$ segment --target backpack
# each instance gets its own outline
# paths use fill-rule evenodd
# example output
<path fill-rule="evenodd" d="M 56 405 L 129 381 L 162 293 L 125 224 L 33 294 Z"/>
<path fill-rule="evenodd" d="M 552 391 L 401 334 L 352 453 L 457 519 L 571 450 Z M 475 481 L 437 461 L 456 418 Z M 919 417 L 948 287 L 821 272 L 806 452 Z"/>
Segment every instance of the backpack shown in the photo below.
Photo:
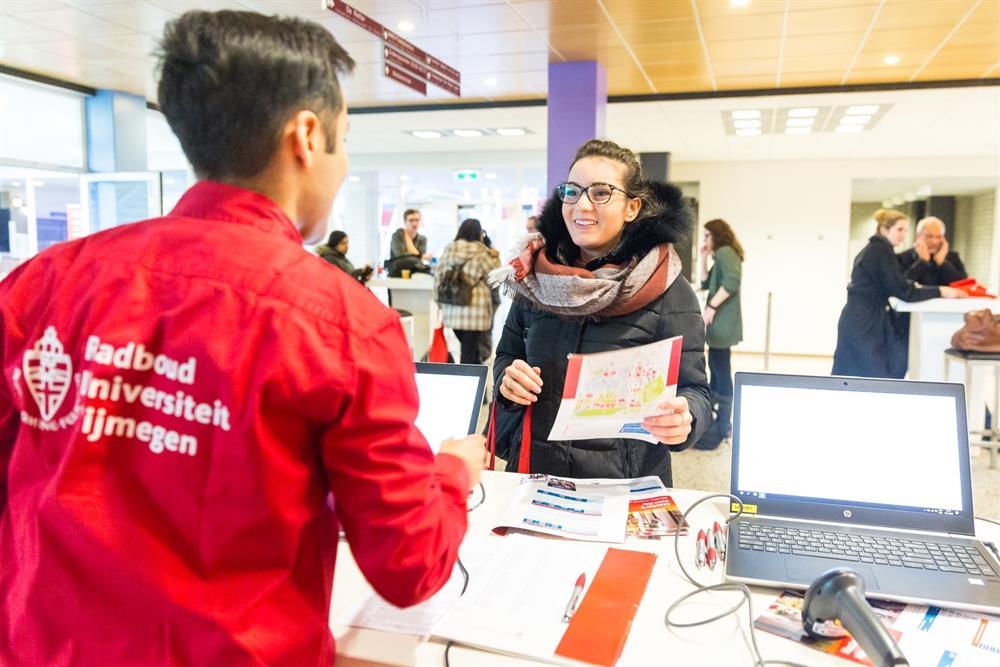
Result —
<path fill-rule="evenodd" d="M 473 286 L 464 273 L 465 262 L 459 265 L 452 265 L 442 273 L 437 286 L 436 295 L 438 303 L 461 306 L 467 306 L 471 305 Z"/>

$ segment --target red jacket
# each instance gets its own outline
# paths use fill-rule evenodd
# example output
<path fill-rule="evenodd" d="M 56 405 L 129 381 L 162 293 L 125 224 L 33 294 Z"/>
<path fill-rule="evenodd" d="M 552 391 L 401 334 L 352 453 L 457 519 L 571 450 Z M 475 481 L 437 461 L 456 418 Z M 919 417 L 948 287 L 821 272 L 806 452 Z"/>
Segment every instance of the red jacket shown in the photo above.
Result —
<path fill-rule="evenodd" d="M 434 456 L 414 424 L 418 403 L 413 368 L 398 317 L 347 275 L 302 248 L 299 231 L 272 201 L 257 193 L 204 181 L 193 187 L 167 217 L 116 228 L 55 246 L 19 268 L 0 284 L 0 624 L 0 665 L 156 665 L 331 664 L 335 653 L 328 617 L 340 525 L 361 570 L 380 594 L 397 605 L 411 605 L 433 594 L 450 576 L 466 526 L 467 472 L 456 456 Z"/>

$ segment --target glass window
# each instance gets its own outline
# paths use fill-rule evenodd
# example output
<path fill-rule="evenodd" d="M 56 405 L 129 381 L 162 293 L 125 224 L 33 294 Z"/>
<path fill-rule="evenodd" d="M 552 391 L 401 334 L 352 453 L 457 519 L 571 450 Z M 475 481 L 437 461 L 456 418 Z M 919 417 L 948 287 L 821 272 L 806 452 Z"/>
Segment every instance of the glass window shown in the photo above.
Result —
<path fill-rule="evenodd" d="M 81 169 L 85 167 L 84 113 L 84 98 L 80 94 L 6 76 L 0 76 L 0 160 L 17 162 L 25 164 Z"/>

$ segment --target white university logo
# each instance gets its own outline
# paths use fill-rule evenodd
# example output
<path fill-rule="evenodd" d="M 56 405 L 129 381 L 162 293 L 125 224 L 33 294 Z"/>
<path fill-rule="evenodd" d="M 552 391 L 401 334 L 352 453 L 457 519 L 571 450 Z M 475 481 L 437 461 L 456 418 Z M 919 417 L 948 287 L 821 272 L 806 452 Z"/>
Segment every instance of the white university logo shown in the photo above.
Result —
<path fill-rule="evenodd" d="M 44 421 L 52 420 L 68 394 L 72 376 L 72 362 L 70 356 L 66 354 L 53 326 L 48 326 L 41 338 L 35 342 L 34 348 L 25 352 L 22 365 L 29 391 L 39 408 L 41 416 Z"/>

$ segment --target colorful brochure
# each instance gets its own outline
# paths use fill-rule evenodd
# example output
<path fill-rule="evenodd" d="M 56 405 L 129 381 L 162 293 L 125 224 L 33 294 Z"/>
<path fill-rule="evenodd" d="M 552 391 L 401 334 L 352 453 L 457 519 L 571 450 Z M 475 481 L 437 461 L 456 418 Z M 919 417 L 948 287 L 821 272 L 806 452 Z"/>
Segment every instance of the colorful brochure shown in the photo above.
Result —
<path fill-rule="evenodd" d="M 973 612 L 958 611 L 889 601 L 869 600 L 874 612 L 894 638 L 911 665 L 931 665 L 943 667 L 984 667 L 997 664 L 1000 653 L 1000 617 Z M 828 634 L 840 636 L 819 640 L 810 637 L 803 630 L 802 618 L 803 592 L 786 590 L 754 621 L 756 628 L 799 642 L 828 654 L 842 658 L 852 663 L 869 666 L 874 665 L 861 648 L 839 624 L 826 622 Z"/>
<path fill-rule="evenodd" d="M 629 438 L 655 443 L 657 439 L 641 426 L 643 418 L 660 413 L 659 403 L 676 395 L 683 338 L 679 336 L 641 346 L 606 352 L 570 355 L 561 404 L 548 439 L 557 441 L 608 438 Z"/>

